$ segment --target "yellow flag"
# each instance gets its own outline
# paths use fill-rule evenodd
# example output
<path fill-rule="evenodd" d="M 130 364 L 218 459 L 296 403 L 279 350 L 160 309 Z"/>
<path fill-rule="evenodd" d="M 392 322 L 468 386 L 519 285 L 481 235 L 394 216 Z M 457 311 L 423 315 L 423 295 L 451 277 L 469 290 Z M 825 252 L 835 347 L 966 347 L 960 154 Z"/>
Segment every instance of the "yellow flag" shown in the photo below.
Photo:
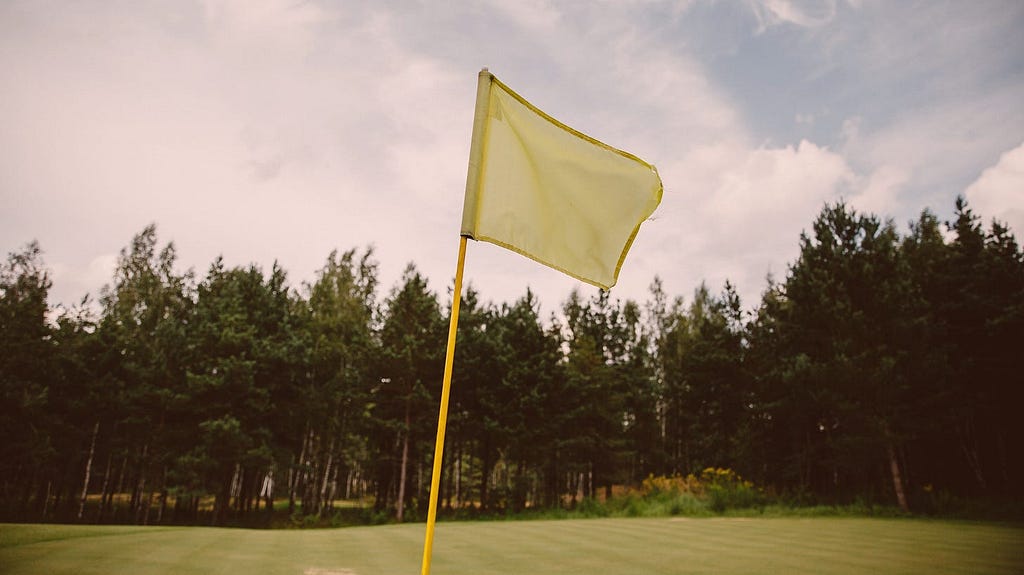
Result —
<path fill-rule="evenodd" d="M 480 74 L 461 235 L 499 245 L 606 290 L 616 283 L 619 270 L 641 224 L 653 213 L 661 200 L 663 185 L 654 166 L 570 128 L 539 110 L 484 69 Z"/>

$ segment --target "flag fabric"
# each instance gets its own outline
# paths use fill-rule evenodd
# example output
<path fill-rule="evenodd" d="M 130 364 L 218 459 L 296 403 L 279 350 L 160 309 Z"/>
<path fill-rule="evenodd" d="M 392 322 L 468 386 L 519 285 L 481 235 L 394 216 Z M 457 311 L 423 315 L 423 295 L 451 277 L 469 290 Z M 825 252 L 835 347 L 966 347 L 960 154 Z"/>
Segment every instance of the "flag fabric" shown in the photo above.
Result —
<path fill-rule="evenodd" d="M 604 144 L 567 126 L 535 107 L 484 69 L 480 74 L 461 235 L 505 247 L 590 284 L 609 290 L 616 282 L 620 268 L 641 224 L 650 217 L 660 202 L 664 188 L 655 167 L 633 155 Z"/>

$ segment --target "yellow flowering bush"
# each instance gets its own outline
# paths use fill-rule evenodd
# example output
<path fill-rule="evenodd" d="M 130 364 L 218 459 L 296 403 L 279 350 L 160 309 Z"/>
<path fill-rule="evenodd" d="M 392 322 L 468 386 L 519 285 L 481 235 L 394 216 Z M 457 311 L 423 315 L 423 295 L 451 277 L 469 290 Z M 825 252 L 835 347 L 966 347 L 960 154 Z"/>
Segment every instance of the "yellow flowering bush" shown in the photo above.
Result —
<path fill-rule="evenodd" d="M 732 469 L 710 467 L 703 470 L 699 476 L 692 474 L 687 475 L 659 476 L 650 475 L 641 483 L 639 495 L 644 499 L 649 500 L 674 497 L 685 494 L 706 501 L 709 508 L 717 512 L 730 508 L 742 508 L 758 506 L 763 503 L 764 497 L 760 490 L 751 482 L 744 479 Z"/>
<path fill-rule="evenodd" d="M 700 482 L 693 474 L 683 477 L 678 475 L 670 476 L 658 476 L 650 475 L 641 483 L 641 494 L 645 497 L 657 496 L 665 494 L 670 495 L 676 495 L 682 493 L 696 493 L 700 491 Z"/>

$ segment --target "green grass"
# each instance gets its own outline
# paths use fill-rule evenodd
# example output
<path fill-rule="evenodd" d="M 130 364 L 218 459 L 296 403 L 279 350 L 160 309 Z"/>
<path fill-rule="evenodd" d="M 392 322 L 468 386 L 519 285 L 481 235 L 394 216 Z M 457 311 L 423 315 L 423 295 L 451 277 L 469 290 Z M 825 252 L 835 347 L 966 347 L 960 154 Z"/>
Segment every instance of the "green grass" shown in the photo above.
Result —
<path fill-rule="evenodd" d="M 908 519 L 847 518 L 736 518 L 624 518 L 558 521 L 448 522 L 437 525 L 432 573 L 437 575 L 528 574 L 738 574 L 742 573 L 885 574 L 1017 574 L 1024 573 L 1024 525 Z M 166 574 L 321 575 L 418 574 L 425 526 L 413 524 L 318 530 L 245 530 L 239 529 L 94 526 L 0 525 L 0 574 L 103 574 L 162 575 Z"/>

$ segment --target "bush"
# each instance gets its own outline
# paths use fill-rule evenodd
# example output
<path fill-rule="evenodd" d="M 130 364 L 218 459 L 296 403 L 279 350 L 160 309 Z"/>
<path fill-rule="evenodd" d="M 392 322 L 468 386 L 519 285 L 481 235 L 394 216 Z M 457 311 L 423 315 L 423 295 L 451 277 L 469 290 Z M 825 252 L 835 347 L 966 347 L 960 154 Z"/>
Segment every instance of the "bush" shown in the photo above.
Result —
<path fill-rule="evenodd" d="M 691 474 L 685 476 L 650 476 L 643 481 L 638 493 L 628 492 L 619 503 L 629 516 L 704 515 L 709 512 L 720 513 L 733 509 L 762 509 L 768 499 L 762 491 L 730 469 L 722 468 L 707 468 L 698 476 Z"/>
<path fill-rule="evenodd" d="M 595 498 L 586 498 L 581 501 L 576 509 L 576 513 L 583 517 L 589 518 L 596 517 L 606 517 L 610 516 L 609 504 L 612 502 L 604 502 L 600 501 Z M 616 501 L 614 499 L 610 501 Z"/>
<path fill-rule="evenodd" d="M 709 508 L 720 514 L 729 509 L 740 509 L 763 508 L 765 501 L 764 494 L 749 481 L 743 480 L 740 476 L 730 469 L 716 468 L 707 468 L 702 472 L 700 481 L 703 486 L 708 499 Z"/>
<path fill-rule="evenodd" d="M 655 498 L 662 495 L 676 495 L 687 492 L 692 493 L 699 492 L 701 488 L 700 483 L 694 475 L 691 474 L 684 478 L 678 475 L 669 477 L 663 476 L 655 476 L 651 475 L 641 483 L 641 492 L 645 498 Z"/>

